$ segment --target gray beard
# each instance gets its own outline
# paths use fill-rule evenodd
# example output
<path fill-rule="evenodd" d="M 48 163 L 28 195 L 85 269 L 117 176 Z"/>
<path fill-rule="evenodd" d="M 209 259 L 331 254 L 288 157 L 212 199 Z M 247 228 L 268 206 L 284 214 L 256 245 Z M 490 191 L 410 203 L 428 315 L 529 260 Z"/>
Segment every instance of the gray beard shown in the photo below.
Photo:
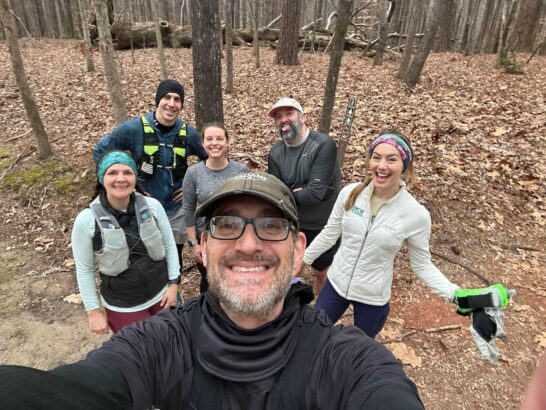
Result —
<path fill-rule="evenodd" d="M 296 139 L 301 129 L 302 125 L 301 121 L 298 119 L 296 123 L 289 122 L 288 124 L 290 128 L 286 131 L 282 131 L 282 125 L 278 128 L 278 132 L 282 139 L 286 142 L 290 144 L 292 141 Z"/>
<path fill-rule="evenodd" d="M 294 250 L 292 249 L 289 254 L 285 263 L 281 263 L 276 268 L 275 277 L 270 287 L 266 289 L 256 298 L 252 300 L 245 298 L 244 285 L 253 285 L 260 283 L 256 280 L 252 279 L 247 279 L 239 283 L 243 286 L 236 291 L 232 290 L 224 279 L 223 264 L 223 257 L 219 262 L 217 266 L 211 267 L 208 275 L 209 283 L 209 291 L 216 296 L 225 310 L 241 316 L 254 317 L 260 319 L 266 319 L 280 302 L 284 299 L 290 288 L 294 258 Z M 217 269 L 216 273 L 212 269 Z"/>

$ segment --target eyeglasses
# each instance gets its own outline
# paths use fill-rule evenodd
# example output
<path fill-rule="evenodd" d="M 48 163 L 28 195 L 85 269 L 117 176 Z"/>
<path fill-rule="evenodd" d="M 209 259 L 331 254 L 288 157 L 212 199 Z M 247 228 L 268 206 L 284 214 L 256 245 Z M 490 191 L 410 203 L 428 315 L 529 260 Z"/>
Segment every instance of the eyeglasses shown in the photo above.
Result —
<path fill-rule="evenodd" d="M 221 240 L 234 240 L 241 237 L 247 225 L 251 224 L 254 228 L 256 234 L 259 239 L 267 241 L 284 241 L 288 236 L 290 229 L 294 229 L 293 223 L 283 218 L 269 217 L 246 218 L 238 216 L 216 216 L 211 218 L 209 225 L 209 230 L 212 237 Z"/>

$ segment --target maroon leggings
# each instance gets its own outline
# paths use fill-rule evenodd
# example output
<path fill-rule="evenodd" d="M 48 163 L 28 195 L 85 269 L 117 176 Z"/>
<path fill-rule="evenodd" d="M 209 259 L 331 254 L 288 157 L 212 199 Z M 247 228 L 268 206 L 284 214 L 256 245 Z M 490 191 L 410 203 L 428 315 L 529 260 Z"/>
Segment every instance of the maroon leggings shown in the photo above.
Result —
<path fill-rule="evenodd" d="M 120 331 L 124 327 L 132 323 L 143 320 L 156 314 L 163 309 L 158 301 L 157 303 L 153 305 L 146 309 L 140 311 L 134 312 L 118 312 L 110 310 L 105 308 L 108 324 L 114 334 Z"/>

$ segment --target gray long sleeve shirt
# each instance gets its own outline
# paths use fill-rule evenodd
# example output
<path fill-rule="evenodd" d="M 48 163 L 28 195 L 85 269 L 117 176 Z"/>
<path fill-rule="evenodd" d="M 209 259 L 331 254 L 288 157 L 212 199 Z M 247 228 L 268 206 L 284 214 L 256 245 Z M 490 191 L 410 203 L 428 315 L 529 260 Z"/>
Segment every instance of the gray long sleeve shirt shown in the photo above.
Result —
<path fill-rule="evenodd" d="M 247 166 L 236 161 L 230 160 L 227 166 L 220 170 L 209 169 L 204 162 L 200 162 L 188 168 L 183 183 L 183 204 L 185 223 L 185 227 L 194 227 L 201 228 L 202 221 L 197 221 L 195 214 L 196 209 L 198 205 L 203 203 L 210 198 L 215 191 L 229 178 L 234 175 L 248 171 Z"/>

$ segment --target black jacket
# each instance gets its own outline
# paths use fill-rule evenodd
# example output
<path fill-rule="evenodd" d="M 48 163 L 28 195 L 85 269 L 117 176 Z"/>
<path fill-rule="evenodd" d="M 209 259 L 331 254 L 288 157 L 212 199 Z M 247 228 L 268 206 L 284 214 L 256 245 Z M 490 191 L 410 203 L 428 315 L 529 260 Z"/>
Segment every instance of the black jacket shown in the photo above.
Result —
<path fill-rule="evenodd" d="M 48 379 L 41 374 L 40 386 L 50 381 L 49 390 L 56 402 L 40 401 L 44 409 L 62 408 L 62 397 L 73 395 L 69 385 L 73 383 L 82 403 L 89 398 L 81 384 L 89 386 L 89 392 L 100 404 L 110 399 L 109 409 L 127 408 L 132 403 L 134 409 L 149 409 L 153 404 L 162 409 L 208 409 L 212 402 L 213 408 L 248 409 L 260 408 L 275 409 L 423 409 L 416 387 L 406 376 L 401 365 L 386 348 L 354 327 L 332 326 L 323 312 L 307 307 L 310 291 L 308 285 L 294 285 L 286 299 L 283 313 L 273 322 L 253 331 L 241 329 L 231 322 L 209 293 L 190 301 L 183 307 L 164 311 L 158 315 L 126 327 L 81 362 L 53 370 Z M 19 390 L 29 394 L 19 406 L 31 403 L 34 377 L 26 377 Z M 0 383 L 16 378 L 25 368 L 5 368 L 0 370 Z M 302 347 L 312 351 L 305 360 L 295 356 L 302 353 Z M 18 386 L 9 381 L 7 391 L 13 392 Z M 304 346 L 298 343 L 302 338 L 306 339 Z M 64 387 L 60 394 L 57 387 Z"/>
<path fill-rule="evenodd" d="M 295 147 L 288 147 L 282 140 L 277 142 L 272 148 L 268 157 L 268 172 L 275 176 L 285 183 L 292 191 L 297 188 L 303 189 L 292 193 L 298 207 L 299 223 L 302 228 L 312 230 L 321 230 L 326 224 L 341 187 L 341 176 L 340 169 L 337 159 L 337 149 L 335 141 L 327 135 L 314 131 L 310 131 L 308 136 L 302 145 Z"/>

